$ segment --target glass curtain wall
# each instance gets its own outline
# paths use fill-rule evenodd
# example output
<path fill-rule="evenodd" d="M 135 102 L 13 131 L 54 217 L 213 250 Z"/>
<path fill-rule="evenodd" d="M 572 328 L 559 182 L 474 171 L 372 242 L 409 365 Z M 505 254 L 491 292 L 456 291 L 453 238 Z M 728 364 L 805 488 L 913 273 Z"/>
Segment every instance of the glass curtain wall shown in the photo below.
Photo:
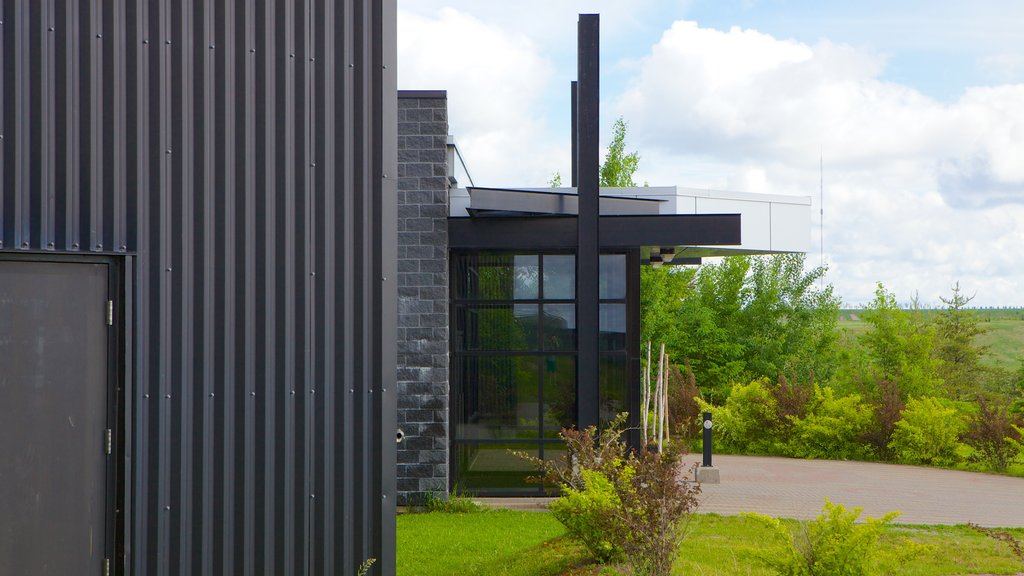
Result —
<path fill-rule="evenodd" d="M 543 492 L 544 487 L 524 482 L 534 471 L 522 460 L 509 453 L 514 449 L 542 459 L 555 458 L 564 451 L 558 436 L 559 429 L 576 423 L 576 366 L 577 360 L 575 255 L 560 253 L 540 254 L 477 252 L 452 254 L 452 408 L 451 421 L 453 482 L 461 489 L 480 494 L 527 494 Z M 601 256 L 601 380 L 600 385 L 602 421 L 627 407 L 626 255 L 610 254 Z"/>

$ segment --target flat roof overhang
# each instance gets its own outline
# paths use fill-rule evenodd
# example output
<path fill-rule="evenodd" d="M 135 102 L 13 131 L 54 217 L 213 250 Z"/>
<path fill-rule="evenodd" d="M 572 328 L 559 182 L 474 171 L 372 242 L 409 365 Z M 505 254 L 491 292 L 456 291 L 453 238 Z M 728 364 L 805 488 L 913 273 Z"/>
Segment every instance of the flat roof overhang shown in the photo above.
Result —
<path fill-rule="evenodd" d="M 602 249 L 627 249 L 657 246 L 678 246 L 683 247 L 699 245 L 712 251 L 711 246 L 737 246 L 741 244 L 741 216 L 736 214 L 658 215 L 601 215 L 599 221 L 599 242 Z M 448 222 L 449 246 L 454 249 L 499 250 L 560 250 L 575 249 L 577 242 L 577 218 L 573 216 L 505 216 L 485 218 L 449 217 Z"/>
<path fill-rule="evenodd" d="M 702 258 L 722 256 L 806 252 L 810 228 L 810 198 L 803 197 L 680 188 L 643 186 L 630 188 L 602 188 L 599 195 L 601 248 L 640 249 L 642 263 L 648 262 L 653 254 L 665 264 L 699 264 Z M 575 216 L 578 212 L 578 198 L 576 188 L 495 188 L 471 186 L 450 191 L 449 228 L 453 247 L 492 249 L 571 249 L 575 247 Z M 715 219 L 728 215 L 739 221 L 739 232 L 729 229 L 735 222 Z M 674 258 L 664 258 L 669 251 Z"/>

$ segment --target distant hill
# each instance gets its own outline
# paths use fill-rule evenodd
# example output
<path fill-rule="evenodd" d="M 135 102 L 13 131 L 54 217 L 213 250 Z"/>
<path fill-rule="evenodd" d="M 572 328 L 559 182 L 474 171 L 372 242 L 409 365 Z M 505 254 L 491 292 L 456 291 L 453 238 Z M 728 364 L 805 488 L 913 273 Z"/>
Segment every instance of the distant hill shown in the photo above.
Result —
<path fill-rule="evenodd" d="M 1014 370 L 1019 366 L 1018 359 L 1024 356 L 1024 308 L 979 308 L 971 310 L 977 314 L 983 328 L 988 329 L 987 333 L 978 336 L 978 343 L 989 347 L 989 353 L 982 361 L 988 365 Z M 863 309 L 840 309 L 838 328 L 855 336 L 867 331 L 868 326 L 863 320 Z M 926 318 L 941 311 L 936 309 L 925 309 L 920 311 Z"/>

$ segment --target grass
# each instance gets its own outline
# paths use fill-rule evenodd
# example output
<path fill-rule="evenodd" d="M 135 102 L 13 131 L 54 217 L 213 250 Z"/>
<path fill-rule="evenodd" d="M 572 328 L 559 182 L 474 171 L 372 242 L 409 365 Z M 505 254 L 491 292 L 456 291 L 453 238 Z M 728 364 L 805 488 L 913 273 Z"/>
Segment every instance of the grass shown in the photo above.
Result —
<path fill-rule="evenodd" d="M 611 576 L 621 573 L 612 568 L 599 566 L 589 562 L 583 548 L 566 537 L 563 527 L 548 513 L 500 510 L 475 513 L 452 514 L 446 513 L 410 514 L 398 516 L 397 573 L 401 576 L 497 575 L 508 576 Z M 768 571 L 757 564 L 756 553 L 770 548 L 777 542 L 769 529 L 749 518 L 699 514 L 691 519 L 688 535 L 682 545 L 674 573 L 706 576 L 769 575 Z M 897 545 L 901 537 L 930 546 L 922 557 L 893 571 L 905 576 L 938 576 L 960 574 L 1016 574 L 1024 569 L 1005 546 L 965 526 L 925 526 L 897 525 L 888 529 L 883 539 L 886 545 Z M 1024 537 L 1024 529 L 1010 530 L 1018 539 Z"/>

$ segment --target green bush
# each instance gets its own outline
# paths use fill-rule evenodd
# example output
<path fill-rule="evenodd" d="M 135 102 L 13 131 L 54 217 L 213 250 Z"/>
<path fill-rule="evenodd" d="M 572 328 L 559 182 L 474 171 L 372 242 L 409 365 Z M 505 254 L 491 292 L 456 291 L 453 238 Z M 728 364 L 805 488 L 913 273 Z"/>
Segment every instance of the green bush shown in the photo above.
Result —
<path fill-rule="evenodd" d="M 900 420 L 896 424 L 889 446 L 898 462 L 910 464 L 939 465 L 952 465 L 958 460 L 957 451 L 961 447 L 960 436 L 966 429 L 966 424 L 962 415 L 953 407 L 949 407 L 938 398 L 926 397 L 909 400 Z"/>
<path fill-rule="evenodd" d="M 972 459 L 980 462 L 987 467 L 998 472 L 1005 472 L 1011 463 L 1024 455 L 1024 434 L 1014 421 L 1005 403 L 991 402 L 983 398 L 979 402 L 979 411 L 969 419 L 968 430 L 964 437 L 966 443 L 974 449 Z"/>
<path fill-rule="evenodd" d="M 762 378 L 746 384 L 733 384 L 729 397 L 722 406 L 714 406 L 698 399 L 702 410 L 712 412 L 715 424 L 715 443 L 723 449 L 744 452 L 772 453 L 777 451 L 777 432 L 779 425 L 777 401 L 769 386 L 767 379 Z"/>
<path fill-rule="evenodd" d="M 758 560 L 778 574 L 785 576 L 867 576 L 883 574 L 887 563 L 904 560 L 901 556 L 909 556 L 920 549 L 908 542 L 901 542 L 902 553 L 895 557 L 891 552 L 880 547 L 879 540 L 886 526 L 898 516 L 900 512 L 890 512 L 879 519 L 867 518 L 861 523 L 857 523 L 862 509 L 858 508 L 847 510 L 842 504 L 834 504 L 827 499 L 821 515 L 814 521 L 799 524 L 797 530 L 791 530 L 777 519 L 762 515 L 750 513 L 745 515 L 761 522 L 770 528 L 785 542 L 781 547 L 758 554 Z"/>
<path fill-rule="evenodd" d="M 802 418 L 790 417 L 793 424 L 788 450 L 791 455 L 804 458 L 833 459 L 859 459 L 866 455 L 867 450 L 861 439 L 873 420 L 871 407 L 864 403 L 858 394 L 836 398 L 833 390 L 829 387 L 814 386 L 814 392 L 807 414 Z"/>
<path fill-rule="evenodd" d="M 621 546 L 612 542 L 609 523 L 615 510 L 621 503 L 610 480 L 600 472 L 593 470 L 582 470 L 581 474 L 585 487 L 580 491 L 567 486 L 562 496 L 552 502 L 550 508 L 554 517 L 565 526 L 570 535 L 582 542 L 594 558 L 603 563 L 621 558 L 623 551 Z"/>

